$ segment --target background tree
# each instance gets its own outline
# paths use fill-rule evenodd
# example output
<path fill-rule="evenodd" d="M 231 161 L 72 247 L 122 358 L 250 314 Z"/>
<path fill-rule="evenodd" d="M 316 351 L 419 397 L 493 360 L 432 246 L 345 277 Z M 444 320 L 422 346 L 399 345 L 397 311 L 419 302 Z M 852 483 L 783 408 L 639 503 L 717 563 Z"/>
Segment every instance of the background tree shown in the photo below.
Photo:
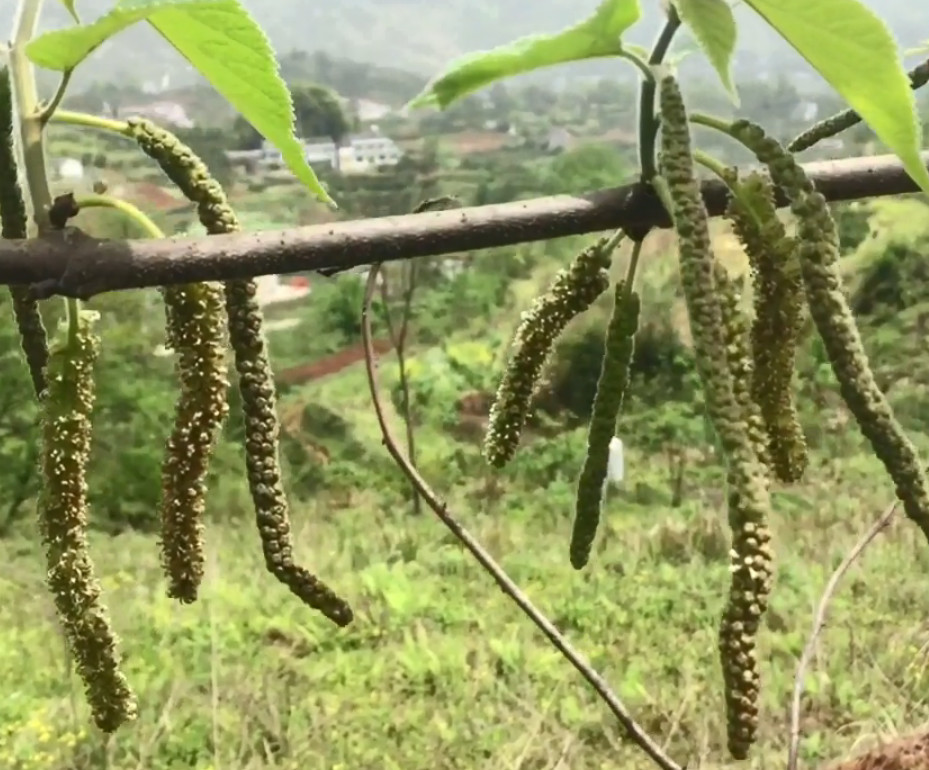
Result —
<path fill-rule="evenodd" d="M 330 139 L 338 146 L 344 137 L 351 129 L 351 124 L 335 92 L 316 83 L 306 83 L 292 86 L 292 95 L 296 120 L 297 133 L 305 139 L 316 137 L 325 137 Z"/>

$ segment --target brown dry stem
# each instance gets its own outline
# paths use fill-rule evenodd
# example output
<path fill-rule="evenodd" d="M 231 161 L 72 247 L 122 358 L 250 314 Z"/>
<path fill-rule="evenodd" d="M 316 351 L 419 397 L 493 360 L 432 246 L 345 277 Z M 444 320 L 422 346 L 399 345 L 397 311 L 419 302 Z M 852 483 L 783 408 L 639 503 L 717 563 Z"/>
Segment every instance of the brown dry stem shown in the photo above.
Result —
<path fill-rule="evenodd" d="M 376 373 L 377 364 L 371 328 L 371 305 L 376 292 L 380 263 L 375 263 L 370 269 L 364 296 L 361 318 L 365 363 L 372 403 L 380 428 L 384 445 L 400 469 L 419 493 L 426 504 L 506 594 L 590 685 L 624 728 L 629 738 L 663 770 L 683 770 L 635 720 L 605 680 L 531 601 L 473 535 L 460 524 L 403 452 L 388 425 Z"/>

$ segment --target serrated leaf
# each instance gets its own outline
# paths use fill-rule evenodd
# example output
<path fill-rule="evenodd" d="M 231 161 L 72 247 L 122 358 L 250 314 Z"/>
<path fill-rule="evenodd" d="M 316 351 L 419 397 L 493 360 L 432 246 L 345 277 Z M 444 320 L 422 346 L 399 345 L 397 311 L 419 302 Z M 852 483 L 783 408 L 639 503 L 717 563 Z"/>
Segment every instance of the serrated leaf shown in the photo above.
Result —
<path fill-rule="evenodd" d="M 436 106 L 443 109 L 453 102 L 498 80 L 557 64 L 619 55 L 622 51 L 621 35 L 641 18 L 641 8 L 638 0 L 603 0 L 591 16 L 583 21 L 556 34 L 526 36 L 500 47 L 487 51 L 479 51 L 456 59 L 415 98 L 410 103 L 410 107 Z"/>
<path fill-rule="evenodd" d="M 60 0 L 61 3 L 75 22 L 75 23 L 79 24 L 80 20 L 75 7 L 75 0 Z"/>
<path fill-rule="evenodd" d="M 732 62 L 737 40 L 737 26 L 731 8 L 726 0 L 672 0 L 681 20 L 692 33 L 698 44 L 717 73 L 724 87 L 737 106 L 738 102 L 737 91 L 732 79 Z"/>
<path fill-rule="evenodd" d="M 188 61 L 270 142 L 280 151 L 284 162 L 295 175 L 316 197 L 331 205 L 335 205 L 304 158 L 304 151 L 294 133 L 294 114 L 290 93 L 280 76 L 275 55 L 266 36 L 238 0 L 121 0 L 112 10 L 92 23 L 44 34 L 30 42 L 26 50 L 30 59 L 37 65 L 60 71 L 74 68 L 105 41 L 135 23 L 146 20 Z"/>
<path fill-rule="evenodd" d="M 62 71 L 74 68 L 108 39 L 136 23 L 147 20 L 161 9 L 172 6 L 183 6 L 197 4 L 214 4 L 223 0 L 124 0 L 92 23 L 49 32 L 32 39 L 26 49 L 27 55 L 34 64 L 51 70 Z"/>
<path fill-rule="evenodd" d="M 920 158 L 921 130 L 915 99 L 894 38 L 882 20 L 858 0 L 744 0 L 805 58 L 863 119 L 883 143 L 900 158 L 908 173 L 925 192 L 929 192 L 929 173 Z"/>

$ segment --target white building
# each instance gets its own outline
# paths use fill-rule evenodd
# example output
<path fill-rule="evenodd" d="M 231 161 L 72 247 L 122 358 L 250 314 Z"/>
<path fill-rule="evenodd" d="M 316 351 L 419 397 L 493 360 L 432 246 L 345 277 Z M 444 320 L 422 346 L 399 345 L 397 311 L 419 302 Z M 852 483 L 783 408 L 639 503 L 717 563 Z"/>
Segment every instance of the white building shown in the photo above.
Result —
<path fill-rule="evenodd" d="M 67 157 L 60 160 L 58 164 L 58 177 L 63 180 L 75 181 L 83 179 L 85 174 L 85 170 L 82 162 L 77 158 Z"/>
<path fill-rule="evenodd" d="M 329 166 L 347 174 L 368 172 L 379 167 L 396 165 L 403 156 L 403 152 L 392 139 L 379 133 L 375 130 L 368 134 L 348 135 L 338 147 L 330 138 L 314 138 L 302 141 L 306 161 L 313 167 Z M 243 164 L 252 164 L 260 168 L 271 169 L 283 168 L 283 161 L 280 151 L 266 140 L 259 150 L 231 151 L 227 153 L 231 161 Z"/>

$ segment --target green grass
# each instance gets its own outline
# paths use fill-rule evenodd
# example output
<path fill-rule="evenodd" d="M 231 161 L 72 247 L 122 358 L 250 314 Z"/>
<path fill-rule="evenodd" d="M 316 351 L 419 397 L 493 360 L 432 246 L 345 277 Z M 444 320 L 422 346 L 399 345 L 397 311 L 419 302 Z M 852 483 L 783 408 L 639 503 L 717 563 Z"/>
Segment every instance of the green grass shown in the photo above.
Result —
<path fill-rule="evenodd" d="M 132 534 L 91 543 L 126 657 L 125 670 L 140 696 L 141 718 L 107 742 L 91 728 L 80 686 L 68 670 L 37 550 L 20 540 L 3 543 L 0 667 L 5 696 L 0 707 L 0 765 L 11 770 L 231 768 L 246 770 L 273 768 L 550 768 L 650 767 L 580 680 L 432 517 L 415 519 L 367 494 L 350 509 L 331 510 L 324 501 L 297 510 L 299 554 L 353 602 L 358 619 L 340 631 L 304 608 L 263 571 L 255 533 L 246 519 L 210 526 L 207 580 L 200 603 L 182 608 L 165 598 L 155 539 Z M 539 604 L 604 673 L 638 718 L 681 760 L 704 767 L 725 766 L 723 710 L 714 635 L 726 584 L 726 534 L 716 473 L 694 470 L 684 507 L 667 508 L 664 469 L 633 453 L 628 489 L 611 497 L 606 528 L 588 570 L 576 574 L 567 561 L 571 484 L 558 480 L 546 490 L 478 503 L 480 487 L 459 491 L 452 499 L 455 509 Z M 837 758 L 878 737 L 913 728 L 927 720 L 924 609 L 929 551 L 920 532 L 902 519 L 861 559 L 837 597 L 809 679 L 804 711 L 805 759 Z M 815 602 L 830 572 L 892 494 L 875 461 L 864 458 L 818 463 L 804 487 L 777 497 L 776 541 L 780 564 L 772 606 L 761 639 L 764 685 L 761 743 L 749 767 L 771 767 L 783 761 L 787 736 L 786 712 L 795 663 L 809 627 Z M 241 488 L 220 489 L 213 510 L 243 511 Z"/>
<path fill-rule="evenodd" d="M 225 476 L 212 489 L 207 580 L 199 603 L 185 608 L 166 599 L 154 536 L 93 537 L 92 548 L 141 710 L 138 721 L 106 740 L 93 729 L 78 681 L 69 670 L 33 531 L 0 542 L 0 678 L 0 767 L 12 770 L 369 770 L 522 770 L 652 768 L 582 681 L 431 516 L 410 517 L 401 485 L 386 478 L 362 365 L 289 393 L 284 414 L 311 402 L 332 410 L 351 424 L 351 440 L 368 449 L 359 460 L 336 459 L 333 472 L 350 479 L 350 494 L 332 489 L 293 504 L 298 556 L 349 599 L 356 611 L 356 623 L 341 631 L 306 609 L 264 571 L 243 479 Z M 451 508 L 605 676 L 641 723 L 688 767 L 728 768 L 716 629 L 727 587 L 728 536 L 720 469 L 700 446 L 693 446 L 683 506 L 672 509 L 665 457 L 636 452 L 638 437 L 627 435 L 627 484 L 611 496 L 591 565 L 578 574 L 567 563 L 574 480 L 584 454 L 584 430 L 529 443 L 499 478 L 483 470 L 476 444 L 453 442 L 438 416 L 451 402 L 435 405 L 417 434 L 422 473 L 448 495 Z M 922 534 L 901 516 L 850 572 L 836 597 L 805 686 L 802 757 L 808 766 L 823 765 L 929 723 L 925 611 L 929 549 Z M 775 492 L 774 532 L 779 574 L 760 640 L 763 689 L 760 741 L 745 768 L 782 767 L 786 756 L 789 700 L 796 664 L 828 575 L 893 496 L 892 486 L 834 398 L 827 398 L 809 425 L 815 460 L 803 485 Z M 914 366 L 923 334 L 909 311 L 865 335 L 875 363 L 895 383 L 891 396 L 906 427 L 924 430 L 925 381 Z M 667 239 L 656 233 L 643 258 L 640 282 L 652 313 L 668 313 L 687 332 Z M 514 306 L 452 338 L 454 343 L 515 327 L 518 314 L 549 281 L 563 252 L 553 247 L 531 276 L 513 284 Z M 386 404 L 398 436 L 402 428 L 385 395 L 396 378 L 392 357 L 385 355 L 380 369 Z M 648 412 L 626 422 L 652 441 L 658 415 Z M 719 257 L 736 269 L 739 253 L 720 237 Z M 929 435 L 913 436 L 924 451 Z"/>

